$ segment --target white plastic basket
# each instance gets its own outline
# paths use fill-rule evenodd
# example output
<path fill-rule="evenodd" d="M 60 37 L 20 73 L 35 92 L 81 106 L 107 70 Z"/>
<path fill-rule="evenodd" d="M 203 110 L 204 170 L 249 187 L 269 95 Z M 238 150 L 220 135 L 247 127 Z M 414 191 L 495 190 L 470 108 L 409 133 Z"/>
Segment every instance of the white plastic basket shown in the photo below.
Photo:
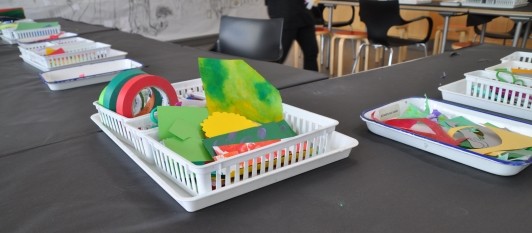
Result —
<path fill-rule="evenodd" d="M 518 51 L 509 55 L 502 58 L 501 57 L 501 62 L 514 61 L 516 61 L 528 63 L 532 63 L 532 53 L 530 52 L 526 52 Z"/>
<path fill-rule="evenodd" d="M 0 35 L 3 41 L 4 41 L 10 44 L 14 44 L 18 42 L 17 41 L 14 37 L 13 34 L 13 30 L 14 32 L 15 28 L 5 28 L 7 29 L 2 29 L 2 35 Z"/>
<path fill-rule="evenodd" d="M 462 3 L 463 6 L 483 7 L 488 8 L 504 8 L 509 9 L 521 7 L 525 6 L 528 4 L 528 0 L 463 0 Z"/>
<path fill-rule="evenodd" d="M 148 148 L 144 139 L 140 137 L 141 133 L 145 130 L 155 127 L 155 125 L 150 119 L 148 115 L 141 116 L 133 118 L 128 118 L 118 114 L 102 106 L 97 101 L 93 103 L 96 108 L 100 116 L 101 122 L 107 127 L 121 140 L 132 146 L 141 153 L 144 159 L 149 162 L 153 162 L 151 155 L 151 149 Z M 186 96 L 186 94 L 196 92 L 203 92 L 203 85 L 201 79 L 195 79 L 172 84 L 173 87 L 179 98 Z M 127 122 L 131 122 L 129 126 L 125 126 Z"/>
<path fill-rule="evenodd" d="M 532 63 L 526 62 L 516 61 L 510 60 L 512 61 L 506 61 L 496 65 L 489 67 L 485 68 L 485 70 L 491 71 L 495 71 L 498 69 L 505 68 L 506 70 L 510 71 L 513 69 L 519 69 L 523 70 L 532 71 Z M 531 76 L 527 74 L 525 75 L 521 75 L 524 76 Z"/>
<path fill-rule="evenodd" d="M 13 34 L 13 32 L 16 28 L 17 27 L 13 27 L 11 28 L 6 28 L 1 30 L 3 36 L 8 39 L 14 40 L 15 38 Z"/>
<path fill-rule="evenodd" d="M 494 80 L 494 77 L 481 71 L 476 71 L 465 74 L 467 83 L 466 90 L 466 94 L 473 97 L 504 104 L 514 107 L 528 110 L 532 113 L 531 109 L 532 101 L 532 88 L 530 87 L 513 84 Z M 530 86 L 532 85 L 532 81 L 525 78 L 521 78 Z"/>
<path fill-rule="evenodd" d="M 16 27 L 12 27 L 8 28 L 5 28 L 1 30 L 2 35 L 1 36 L 2 39 L 6 42 L 10 44 L 14 44 L 17 43 L 17 39 L 13 33 L 16 29 Z M 21 22 L 33 22 L 33 20 L 31 19 L 22 19 L 24 20 L 20 20 L 16 21 L 16 23 Z"/>
<path fill-rule="evenodd" d="M 494 72 L 488 71 L 473 71 L 465 74 L 466 78 L 437 88 L 442 92 L 443 99 L 462 104 L 468 105 L 525 119 L 532 120 L 532 111 L 531 107 L 532 97 L 532 88 L 499 81 L 496 80 Z M 524 83 L 532 84 L 531 78 Z M 523 80 L 527 79 L 517 76 Z"/>
<path fill-rule="evenodd" d="M 204 194 L 229 187 L 239 182 L 239 176 L 232 179 L 223 180 L 224 174 L 231 174 L 243 172 L 250 175 L 241 179 L 246 179 L 269 172 L 274 167 L 284 167 L 323 153 L 329 139 L 338 121 L 288 105 L 283 104 L 283 115 L 285 120 L 298 135 L 282 142 L 240 155 L 236 157 L 203 165 L 195 165 L 169 149 L 162 144 L 157 137 L 157 131 L 148 116 L 142 116 L 135 118 L 126 118 L 101 106 L 96 101 L 95 104 L 102 122 L 106 126 L 122 140 L 135 148 L 143 159 L 150 163 L 154 163 L 159 170 L 192 195 Z M 187 93 L 203 91 L 201 78 L 173 84 L 178 96 L 183 96 Z M 277 159 L 268 161 L 269 169 L 257 162 L 258 157 L 265 162 L 265 155 L 275 153 L 280 154 L 290 154 L 290 156 L 283 156 L 283 160 Z M 238 164 L 252 160 L 252 169 L 244 165 L 241 171 Z M 213 180 L 210 175 L 214 175 Z"/>
<path fill-rule="evenodd" d="M 60 25 L 56 25 L 56 26 L 49 27 L 36 29 L 26 30 L 14 30 L 12 34 L 14 39 L 25 39 L 30 38 L 47 36 L 57 34 L 59 34 L 61 31 Z"/>
<path fill-rule="evenodd" d="M 44 42 L 32 43 L 19 43 L 18 47 L 20 52 L 22 56 L 29 56 L 31 55 L 27 54 L 28 51 L 37 52 L 46 48 L 47 47 L 58 45 L 80 44 L 86 44 L 95 43 L 94 41 L 79 37 L 74 37 L 70 38 L 60 39 L 57 40 Z"/>
<path fill-rule="evenodd" d="M 64 45 L 52 45 L 51 48 L 57 48 L 62 47 L 66 53 L 46 56 L 44 50 L 45 49 L 36 50 L 34 51 L 30 49 L 19 47 L 22 58 L 26 61 L 30 61 L 32 65 L 36 65 L 40 70 L 49 70 L 58 67 L 104 59 L 109 55 L 110 49 L 110 45 L 97 42 L 87 43 L 80 44 L 80 43 Z"/>
<path fill-rule="evenodd" d="M 202 165 L 196 165 L 164 146 L 159 140 L 156 130 L 144 132 L 140 134 L 149 144 L 148 149 L 152 149 L 150 156 L 152 156 L 156 167 L 173 181 L 192 195 L 200 195 L 207 194 L 213 191 L 228 188 L 247 179 L 263 175 L 283 167 L 289 167 L 306 159 L 323 154 L 338 121 L 288 105 L 283 104 L 283 111 L 284 119 L 298 135 L 274 144 L 238 155 L 231 158 Z"/>

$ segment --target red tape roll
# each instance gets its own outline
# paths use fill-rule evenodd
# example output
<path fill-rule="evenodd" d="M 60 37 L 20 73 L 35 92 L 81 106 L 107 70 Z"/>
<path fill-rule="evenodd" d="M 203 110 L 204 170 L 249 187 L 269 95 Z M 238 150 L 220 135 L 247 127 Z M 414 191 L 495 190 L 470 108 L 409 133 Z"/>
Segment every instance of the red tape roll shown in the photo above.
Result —
<path fill-rule="evenodd" d="M 167 100 L 168 105 L 175 106 L 178 102 L 178 98 L 176 93 L 170 82 L 163 78 L 158 76 L 147 74 L 142 74 L 134 77 L 129 80 L 125 83 L 121 89 L 117 99 L 116 108 L 117 113 L 126 117 L 130 118 L 134 117 L 133 114 L 133 102 L 136 96 L 142 89 L 150 87 L 156 88 L 163 97 L 163 100 Z"/>

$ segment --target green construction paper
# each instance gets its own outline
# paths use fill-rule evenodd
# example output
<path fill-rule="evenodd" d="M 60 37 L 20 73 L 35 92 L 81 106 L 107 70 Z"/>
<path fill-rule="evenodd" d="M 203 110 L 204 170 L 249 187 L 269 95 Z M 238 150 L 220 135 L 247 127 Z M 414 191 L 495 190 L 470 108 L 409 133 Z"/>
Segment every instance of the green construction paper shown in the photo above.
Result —
<path fill-rule="evenodd" d="M 464 126 L 474 126 L 479 125 L 475 123 L 462 116 L 458 116 L 450 119 L 447 121 L 451 121 L 455 123 L 456 125 L 453 127 Z"/>
<path fill-rule="evenodd" d="M 169 129 L 169 132 L 178 138 L 182 140 L 185 140 L 191 138 L 204 138 L 202 130 L 200 125 L 190 124 L 189 121 L 179 117 L 180 118 L 176 118 L 173 124 Z"/>
<path fill-rule="evenodd" d="M 506 160 L 527 160 L 531 158 L 532 158 L 532 151 L 531 151 L 527 149 L 522 149 L 518 150 L 515 150 L 507 151 L 498 156 L 499 159 Z"/>
<path fill-rule="evenodd" d="M 13 23 L 9 23 L 11 24 L 0 24 L 0 30 L 6 29 L 9 28 L 13 28 L 17 27 L 17 24 Z"/>
<path fill-rule="evenodd" d="M 213 161 L 213 159 L 203 146 L 201 138 L 190 138 L 186 140 L 181 140 L 175 137 L 171 137 L 163 140 L 163 144 L 167 147 L 181 156 L 186 159 L 195 164 L 200 165 L 204 164 L 207 162 Z"/>
<path fill-rule="evenodd" d="M 8 17 L 14 19 L 26 19 L 23 8 L 18 7 L 20 8 L 18 8 L 8 8 L 0 9 L 0 17 L 1 15 L 2 20 L 5 20 L 5 18 L 2 18 L 3 17 Z"/>
<path fill-rule="evenodd" d="M 288 124 L 286 121 L 283 120 L 278 122 L 267 123 L 260 126 L 247 129 L 235 132 L 214 137 L 203 140 L 203 144 L 210 155 L 215 156 L 216 154 L 213 149 L 213 146 L 225 145 L 242 143 L 247 142 L 256 142 L 269 140 L 280 139 L 296 136 L 297 135 Z"/>
<path fill-rule="evenodd" d="M 406 109 L 405 110 L 398 118 L 402 119 L 421 118 L 425 118 L 431 113 L 428 113 L 425 111 L 420 110 L 418 107 L 410 103 L 409 103 Z"/>
<path fill-rule="evenodd" d="M 19 22 L 17 26 L 16 31 L 27 30 L 38 29 L 50 27 L 54 27 L 59 25 L 59 23 L 57 22 Z"/>
<path fill-rule="evenodd" d="M 250 120 L 260 123 L 276 122 L 283 119 L 282 100 L 279 91 L 243 60 L 228 60 L 205 58 L 198 58 L 200 76 L 202 80 L 209 112 L 224 112 L 235 113 L 245 117 Z"/>
<path fill-rule="evenodd" d="M 190 107 L 164 106 L 160 106 L 157 108 L 158 120 L 158 125 L 159 129 L 158 131 L 158 135 L 160 139 L 165 139 L 174 136 L 170 131 L 170 128 L 173 126 L 176 119 L 180 119 L 181 121 L 185 122 L 189 125 L 196 127 L 201 130 L 201 122 L 208 117 L 208 112 L 206 108 L 202 107 Z"/>

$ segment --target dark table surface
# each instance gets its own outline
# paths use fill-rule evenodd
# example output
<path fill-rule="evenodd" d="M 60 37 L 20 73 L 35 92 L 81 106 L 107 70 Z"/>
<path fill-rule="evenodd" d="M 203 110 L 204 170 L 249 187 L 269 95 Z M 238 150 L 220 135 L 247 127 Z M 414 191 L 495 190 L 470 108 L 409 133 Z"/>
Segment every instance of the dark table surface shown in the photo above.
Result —
<path fill-rule="evenodd" d="M 60 91 L 51 91 L 46 84 L 41 81 L 38 74 L 42 72 L 23 61 L 16 46 L 0 46 L 0 60 L 2 75 L 0 82 L 0 102 L 2 126 L 0 145 L 0 157 L 19 151 L 58 142 L 66 139 L 96 132 L 98 128 L 90 121 L 89 116 L 97 110 L 92 104 L 98 98 L 99 94 L 106 84 L 103 83 Z M 231 59 L 236 57 L 219 54 L 166 42 L 162 42 L 136 35 L 115 30 L 106 30 L 83 34 L 82 37 L 96 41 L 110 44 L 112 48 L 128 52 L 127 58 L 135 60 L 143 64 L 145 72 L 163 77 L 172 82 L 176 82 L 199 78 L 199 74 L 197 62 L 197 57 L 209 57 Z M 273 63 L 251 60 L 245 60 L 275 86 L 280 89 L 315 81 L 327 79 L 327 75 L 316 72 L 307 71 Z M 68 27 L 84 28 L 93 26 L 87 24 L 58 19 L 61 24 L 67 22 Z M 11 47 L 3 51 L 2 47 Z"/>
<path fill-rule="evenodd" d="M 68 19 L 60 18 L 48 18 L 44 19 L 40 19 L 35 21 L 44 22 L 58 22 L 61 26 L 61 31 L 75 33 L 81 36 L 87 34 L 98 32 L 109 31 L 117 30 L 116 28 L 112 28 L 106 27 L 100 25 L 96 25 L 85 23 L 74 21 Z"/>
<path fill-rule="evenodd" d="M 532 170 L 526 169 L 513 177 L 501 177 L 477 170 L 371 133 L 359 117 L 361 111 L 403 98 L 427 94 L 429 98 L 442 99 L 437 87 L 462 78 L 463 73 L 500 63 L 499 58 L 514 52 L 513 48 L 486 45 L 462 50 L 452 57 L 449 53 L 335 79 L 311 83 L 281 90 L 284 102 L 339 120 L 336 130 L 359 140 L 360 144 L 352 150 L 350 157 L 192 213 L 187 212 L 167 194 L 103 133 L 99 132 L 80 136 L 0 157 L 0 216 L 3 232 L 290 232 L 530 232 L 532 224 L 529 220 L 532 209 Z"/>
<path fill-rule="evenodd" d="M 167 42 L 161 42 L 146 38 L 140 35 L 135 35 L 119 31 L 107 31 L 105 32 L 85 35 L 84 38 L 105 43 L 111 44 L 112 48 L 128 52 L 128 58 L 138 61 L 145 66 L 144 71 L 165 77 L 171 81 L 175 82 L 199 78 L 199 74 L 197 61 L 199 57 L 234 59 L 239 59 L 239 58 L 227 55 L 175 44 Z M 276 63 L 272 63 L 246 59 L 246 61 L 276 87 L 280 89 L 311 82 L 327 79 L 327 75 L 316 72 L 298 69 L 288 66 L 280 66 Z"/>

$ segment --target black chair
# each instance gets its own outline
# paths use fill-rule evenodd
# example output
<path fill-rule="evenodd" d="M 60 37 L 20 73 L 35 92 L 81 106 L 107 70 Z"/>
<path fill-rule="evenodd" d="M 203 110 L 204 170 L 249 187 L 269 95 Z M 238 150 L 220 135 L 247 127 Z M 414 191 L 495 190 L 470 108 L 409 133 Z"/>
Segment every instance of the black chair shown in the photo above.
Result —
<path fill-rule="evenodd" d="M 483 38 L 486 37 L 486 38 L 499 39 L 503 40 L 503 45 L 506 44 L 506 40 L 513 40 L 516 28 L 516 24 L 514 24 L 512 28 L 508 31 L 504 32 L 490 32 L 485 30 L 485 27 L 487 27 L 487 23 L 491 22 L 491 21 L 499 16 L 482 15 L 472 14 L 468 14 L 466 25 L 469 26 L 473 26 L 475 34 L 480 36 L 480 43 L 483 43 Z M 521 37 L 524 32 L 525 31 L 521 31 Z M 475 39 L 472 40 L 475 41 Z"/>
<path fill-rule="evenodd" d="M 433 26 L 433 22 L 431 18 L 426 16 L 419 17 L 411 20 L 404 20 L 400 15 L 399 0 L 376 1 L 378 0 L 360 0 L 360 10 L 359 14 L 362 22 L 364 22 L 366 26 L 368 39 L 373 46 L 378 47 L 384 47 L 385 50 L 390 50 L 388 65 L 392 64 L 393 51 L 392 47 L 398 47 L 412 45 L 422 46 L 424 48 L 425 56 L 428 56 L 427 52 L 426 43 L 430 38 Z M 389 29 L 394 26 L 399 26 L 408 24 L 422 20 L 426 20 L 428 25 L 426 37 L 422 39 L 404 39 L 397 37 L 387 35 Z M 360 52 L 364 46 L 368 46 L 368 44 L 362 44 L 358 49 L 357 56 L 355 63 L 356 65 L 360 56 Z M 354 65 L 353 71 L 354 73 L 355 67 Z"/>
<path fill-rule="evenodd" d="M 325 27 L 328 27 L 329 22 L 323 16 L 324 11 L 326 7 L 322 4 L 317 4 L 319 5 L 315 6 L 311 9 L 313 15 L 315 19 L 315 24 L 318 25 Z M 355 7 L 353 6 L 349 6 L 351 11 L 350 12 L 349 16 L 344 19 L 341 19 L 337 21 L 332 21 L 331 24 L 331 28 L 335 28 L 347 26 L 351 26 L 353 23 L 355 19 Z"/>
<path fill-rule="evenodd" d="M 282 42 L 281 41 L 283 26 L 283 19 L 255 19 L 226 16 L 222 16 L 219 31 L 219 37 L 216 46 L 215 51 L 226 54 L 247 58 L 266 61 L 276 62 L 280 60 L 283 54 Z"/>

